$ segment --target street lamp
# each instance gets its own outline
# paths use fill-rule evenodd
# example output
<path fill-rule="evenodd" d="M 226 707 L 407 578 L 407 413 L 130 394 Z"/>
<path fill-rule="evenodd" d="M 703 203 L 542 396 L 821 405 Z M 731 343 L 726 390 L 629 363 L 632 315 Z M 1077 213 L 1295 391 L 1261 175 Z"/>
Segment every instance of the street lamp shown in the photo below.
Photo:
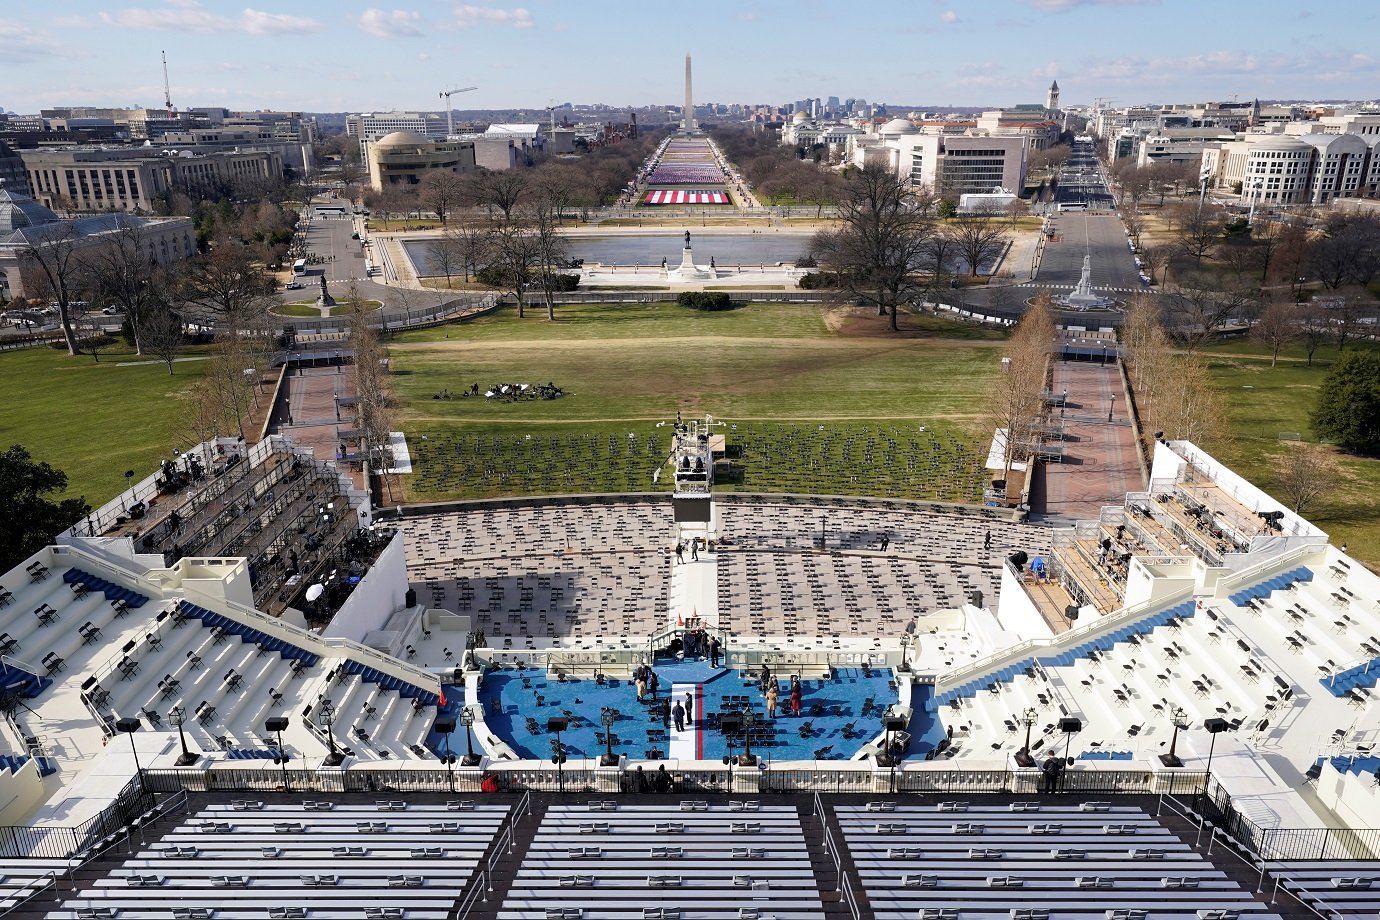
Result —
<path fill-rule="evenodd" d="M 1173 726 L 1173 731 L 1170 748 L 1168 753 L 1160 755 L 1159 759 L 1164 766 L 1176 768 L 1183 766 L 1183 760 L 1177 756 L 1176 748 L 1178 733 L 1189 726 L 1186 720 L 1186 711 L 1181 707 L 1176 706 L 1170 713 L 1171 722 Z"/>
<path fill-rule="evenodd" d="M 335 709 L 330 699 L 323 699 L 320 704 L 319 711 L 320 722 L 324 728 L 329 748 L 329 752 L 325 762 L 325 766 L 340 766 L 345 759 L 343 754 L 336 747 L 333 734 L 333 724 L 335 713 Z"/>
<path fill-rule="evenodd" d="M 139 781 L 141 792 L 147 792 L 144 779 L 137 755 L 137 748 L 134 741 L 134 733 L 140 730 L 142 724 L 138 718 L 126 717 L 117 720 L 115 728 L 119 731 L 129 734 L 131 741 L 131 749 L 134 756 L 136 771 Z"/>
<path fill-rule="evenodd" d="M 619 757 L 612 752 L 612 727 L 616 722 L 619 716 L 618 711 L 611 707 L 606 707 L 601 708 L 601 722 L 605 729 L 606 741 L 606 753 L 601 757 L 600 765 L 605 767 L 616 766 L 619 762 Z"/>
<path fill-rule="evenodd" d="M 1061 718 L 1058 729 L 1066 735 L 1066 743 L 1064 755 L 1064 761 L 1066 766 L 1070 758 L 1069 757 L 1072 735 L 1081 731 L 1082 724 L 1080 719 L 1071 717 Z M 1060 776 L 1062 777 L 1063 773 L 1062 770 Z"/>
<path fill-rule="evenodd" d="M 449 716 L 443 715 L 434 720 L 433 730 L 443 736 L 443 752 L 439 759 L 447 766 L 449 790 L 452 794 L 455 790 L 454 783 L 453 766 L 456 760 L 455 756 L 450 752 L 449 737 L 454 732 L 456 724 L 455 719 Z"/>
<path fill-rule="evenodd" d="M 1022 749 L 1015 754 L 1015 760 L 1018 766 L 1027 768 L 1035 766 L 1035 762 L 1030 753 L 1030 740 L 1031 730 L 1038 718 L 1038 714 L 1034 706 L 1026 709 L 1020 718 L 1026 728 L 1025 737 L 1025 743 Z"/>
<path fill-rule="evenodd" d="M 134 470 L 130 469 L 125 471 L 124 476 L 126 479 L 126 490 L 130 490 L 132 485 L 132 480 L 135 474 Z M 127 508 L 123 491 L 121 495 L 122 512 L 127 512 Z M 131 499 L 133 499 L 133 495 L 131 491 Z"/>
<path fill-rule="evenodd" d="M 183 727 L 185 722 L 185 708 L 178 704 L 170 710 L 169 718 L 178 729 L 180 743 L 182 752 L 175 763 L 180 767 L 190 766 L 198 761 L 199 755 L 191 753 L 188 748 Z"/>
<path fill-rule="evenodd" d="M 462 766 L 469 767 L 477 766 L 482 758 L 473 751 L 472 729 L 475 719 L 474 711 L 467 707 L 462 707 L 459 716 L 461 724 L 466 728 L 467 740 L 467 753 L 462 760 Z"/>
<path fill-rule="evenodd" d="M 568 728 L 568 719 L 561 717 L 548 718 L 547 729 L 555 735 L 555 739 L 550 742 L 552 754 L 552 761 L 558 768 L 558 791 L 564 794 L 564 779 L 563 766 L 567 758 L 564 746 L 560 739 L 560 733 Z"/>
<path fill-rule="evenodd" d="M 739 764 L 743 766 L 754 766 L 757 762 L 757 758 L 751 752 L 751 734 L 756 721 L 755 713 L 750 706 L 744 705 L 741 715 L 741 721 L 744 739 L 744 752 L 739 759 Z"/>
<path fill-rule="evenodd" d="M 1203 728 L 1210 733 L 1210 745 L 1209 754 L 1206 766 L 1203 790 L 1204 796 L 1203 810 L 1200 814 L 1200 828 L 1201 826 L 1201 817 L 1206 813 L 1206 799 L 1211 776 L 1211 769 L 1216 735 L 1229 729 L 1229 723 L 1223 718 L 1209 718 L 1204 721 Z"/>
<path fill-rule="evenodd" d="M 282 737 L 282 733 L 288 726 L 289 719 L 285 716 L 279 716 L 266 719 L 265 724 L 266 731 L 277 734 L 277 747 L 274 758 L 274 763 L 281 766 L 284 791 L 290 791 L 290 786 L 287 768 L 289 758 L 284 748 Z"/>

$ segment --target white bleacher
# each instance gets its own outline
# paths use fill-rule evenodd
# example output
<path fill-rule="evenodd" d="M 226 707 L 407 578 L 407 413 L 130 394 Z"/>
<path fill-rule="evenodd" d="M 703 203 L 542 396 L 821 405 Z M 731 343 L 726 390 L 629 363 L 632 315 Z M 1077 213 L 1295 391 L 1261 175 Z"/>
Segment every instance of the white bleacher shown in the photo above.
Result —
<path fill-rule="evenodd" d="M 26 858 L 0 860 L 0 915 L 5 914 L 33 896 L 53 885 L 55 880 L 63 877 L 69 869 L 68 861 L 64 859 Z"/>
<path fill-rule="evenodd" d="M 72 894 L 59 908 L 46 914 L 48 920 L 80 920 L 94 910 L 129 920 L 163 920 L 178 911 L 207 911 L 218 920 L 262 920 L 266 916 L 289 916 L 373 920 L 379 908 L 399 909 L 408 920 L 446 920 L 507 816 L 509 807 L 456 800 L 454 806 L 403 801 L 398 809 L 390 799 L 369 804 L 334 804 L 324 808 L 247 799 L 203 808 L 158 841 L 147 844 L 106 878 Z"/>
<path fill-rule="evenodd" d="M 760 910 L 760 916 L 789 920 L 822 920 L 823 910 L 796 808 L 716 797 L 713 801 L 669 801 L 664 805 L 627 805 L 616 802 L 613 810 L 593 807 L 596 803 L 549 806 L 498 914 L 499 920 L 546 920 L 556 908 L 574 909 L 584 920 L 644 920 L 644 910 L 657 910 L 681 920 L 740 920 L 743 908 Z"/>
<path fill-rule="evenodd" d="M 1380 912 L 1380 861 L 1342 860 L 1291 861 L 1271 864 L 1270 873 L 1283 887 L 1313 907 L 1323 917 L 1350 917 L 1373 916 Z"/>
<path fill-rule="evenodd" d="M 1021 910 L 1048 920 L 1105 920 L 1118 910 L 1146 920 L 1201 920 L 1203 911 L 1234 911 L 1245 917 L 1274 918 L 1268 904 L 1259 901 L 1138 807 L 1123 805 L 1063 804 L 1044 796 L 1033 811 L 974 801 L 962 803 L 962 810 L 949 810 L 940 805 L 869 805 L 833 807 L 876 920 L 911 920 L 956 907 L 962 920 L 1012 920 Z"/>

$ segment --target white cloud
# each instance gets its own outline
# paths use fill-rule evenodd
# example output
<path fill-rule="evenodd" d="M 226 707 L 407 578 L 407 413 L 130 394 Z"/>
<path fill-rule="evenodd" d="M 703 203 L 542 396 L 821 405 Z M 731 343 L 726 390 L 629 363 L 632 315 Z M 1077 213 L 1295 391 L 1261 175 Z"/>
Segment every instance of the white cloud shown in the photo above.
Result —
<path fill-rule="evenodd" d="M 945 10 L 940 17 L 941 22 L 950 24 L 960 22 L 959 16 L 955 10 Z"/>
<path fill-rule="evenodd" d="M 535 24 L 529 10 L 520 7 L 509 9 L 462 4 L 454 7 L 454 13 L 457 24 L 462 27 L 477 25 L 507 26 L 518 29 L 530 28 Z"/>
<path fill-rule="evenodd" d="M 1159 0 L 1029 0 L 1030 5 L 1039 10 L 1047 12 L 1062 13 L 1089 6 L 1113 7 L 1154 4 L 1158 4 Z"/>
<path fill-rule="evenodd" d="M 0 20 L 0 47 L 7 49 L 0 57 L 0 66 L 27 63 L 46 60 L 60 52 L 60 48 L 50 36 L 20 23 L 6 20 Z"/>
<path fill-rule="evenodd" d="M 421 14 L 415 11 L 397 9 L 390 11 L 374 8 L 368 8 L 359 16 L 358 25 L 362 31 L 380 38 L 401 37 L 419 37 L 423 35 Z"/>
<path fill-rule="evenodd" d="M 1201 78 L 1253 77 L 1266 80 L 1279 76 L 1287 76 L 1295 82 L 1360 76 L 1370 79 L 1380 78 L 1380 62 L 1368 54 L 1338 50 L 1313 50 L 1297 53 L 1266 51 L 1255 53 L 1221 50 L 1195 55 L 1155 58 L 1146 58 L 1130 56 L 1093 62 L 1077 74 L 1080 79 L 1092 79 L 1165 83 L 1188 75 Z"/>
<path fill-rule="evenodd" d="M 738 21 L 747 22 L 755 21 L 757 17 L 755 13 L 751 12 L 740 12 L 735 15 L 735 17 Z"/>
<path fill-rule="evenodd" d="M 104 24 L 127 29 L 203 33 L 224 32 L 228 31 L 255 34 L 303 33 L 316 31 L 320 25 L 314 19 L 286 14 L 267 12 L 246 7 L 236 16 L 226 16 L 205 9 L 195 0 L 169 0 L 164 6 L 152 8 L 133 7 L 98 14 Z"/>

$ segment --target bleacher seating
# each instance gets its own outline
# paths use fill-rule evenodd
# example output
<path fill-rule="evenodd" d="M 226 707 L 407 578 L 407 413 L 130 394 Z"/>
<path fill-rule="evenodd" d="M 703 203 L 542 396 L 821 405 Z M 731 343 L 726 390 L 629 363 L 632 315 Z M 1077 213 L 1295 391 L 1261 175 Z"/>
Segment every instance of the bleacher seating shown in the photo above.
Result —
<path fill-rule="evenodd" d="M 391 802 L 327 805 L 243 800 L 201 808 L 162 838 L 146 844 L 106 878 L 72 894 L 47 920 L 81 920 L 94 910 L 122 917 L 206 916 L 221 920 L 261 920 L 268 916 L 369 920 L 377 910 L 391 910 L 410 920 L 445 920 L 470 881 L 475 869 L 509 812 L 507 805 L 461 805 L 406 803 L 400 810 Z"/>
<path fill-rule="evenodd" d="M 1057 799 L 1041 798 L 1035 811 L 973 800 L 958 814 L 936 805 L 893 804 L 882 820 L 870 806 L 838 805 L 833 808 L 876 920 L 911 920 L 955 908 L 962 920 L 1012 920 L 1019 912 L 1059 920 L 1104 920 L 1116 914 L 1153 920 L 1200 920 L 1202 911 L 1225 910 L 1263 919 L 1274 917 L 1268 904 L 1254 898 L 1186 843 L 1138 807 L 1123 805 L 1061 804 Z"/>
<path fill-rule="evenodd" d="M 54 878 L 62 876 L 68 868 L 66 859 L 25 858 L 19 859 L 0 860 L 0 915 L 5 914 L 35 894 L 53 885 Z"/>
<path fill-rule="evenodd" d="M 1283 887 L 1311 906 L 1322 917 L 1356 917 L 1373 916 L 1380 911 L 1380 861 L 1336 859 L 1311 861 L 1284 861 L 1271 864 L 1270 874 L 1280 881 Z"/>
<path fill-rule="evenodd" d="M 782 920 L 822 920 L 824 912 L 796 807 L 745 804 L 719 799 L 712 802 L 668 802 L 663 805 L 616 804 L 612 810 L 585 804 L 551 804 L 497 914 L 499 920 L 546 920 L 562 909 L 586 920 L 640 920 L 651 915 L 699 920 L 740 920 L 745 909 Z"/>

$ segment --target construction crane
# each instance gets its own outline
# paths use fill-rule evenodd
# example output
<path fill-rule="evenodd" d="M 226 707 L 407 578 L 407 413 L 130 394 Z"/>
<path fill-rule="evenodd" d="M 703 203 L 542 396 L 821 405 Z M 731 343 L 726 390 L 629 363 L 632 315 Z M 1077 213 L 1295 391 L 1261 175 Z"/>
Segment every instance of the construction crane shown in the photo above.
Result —
<path fill-rule="evenodd" d="M 162 58 L 163 78 L 165 93 L 165 108 L 170 118 L 174 115 L 174 110 L 170 94 L 170 87 L 166 55 L 166 51 L 161 52 Z"/>
<path fill-rule="evenodd" d="M 478 90 L 478 86 L 468 86 L 468 87 L 453 89 L 442 91 L 439 95 L 446 103 L 448 131 L 448 137 L 454 135 L 453 110 L 450 102 L 451 96 L 458 94 Z"/>

